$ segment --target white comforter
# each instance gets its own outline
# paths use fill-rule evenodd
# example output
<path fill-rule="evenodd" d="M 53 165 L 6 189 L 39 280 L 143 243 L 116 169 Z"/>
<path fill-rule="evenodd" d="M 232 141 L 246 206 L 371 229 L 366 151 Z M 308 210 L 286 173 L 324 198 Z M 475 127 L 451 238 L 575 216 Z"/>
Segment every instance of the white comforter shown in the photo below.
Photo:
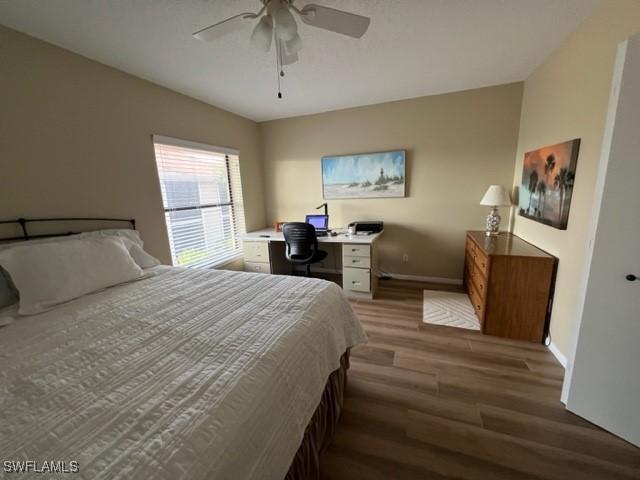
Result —
<path fill-rule="evenodd" d="M 365 334 L 337 285 L 319 280 L 235 272 L 160 268 L 154 277 L 87 296 L 42 315 L 20 318 L 0 331 L 0 460 L 79 461 L 79 473 L 63 478 L 110 479 L 282 479 L 286 473 L 331 372 L 339 367 L 339 359 L 348 347 L 365 341 Z"/>

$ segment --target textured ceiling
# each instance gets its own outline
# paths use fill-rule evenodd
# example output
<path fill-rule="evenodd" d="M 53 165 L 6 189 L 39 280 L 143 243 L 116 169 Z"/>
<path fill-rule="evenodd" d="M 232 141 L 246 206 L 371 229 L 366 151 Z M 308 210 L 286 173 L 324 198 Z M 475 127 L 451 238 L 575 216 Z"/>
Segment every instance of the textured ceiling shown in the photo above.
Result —
<path fill-rule="evenodd" d="M 0 23 L 177 91 L 258 121 L 319 112 L 523 80 L 557 47 L 598 4 L 600 0 L 295 0 L 298 6 L 312 2 L 372 17 L 371 26 L 363 38 L 358 40 L 299 24 L 304 45 L 298 63 L 288 67 L 283 82 L 284 99 L 277 99 L 275 55 L 258 52 L 249 43 L 252 23 L 211 45 L 192 39 L 191 32 L 240 12 L 259 10 L 259 0 L 0 0 Z"/>

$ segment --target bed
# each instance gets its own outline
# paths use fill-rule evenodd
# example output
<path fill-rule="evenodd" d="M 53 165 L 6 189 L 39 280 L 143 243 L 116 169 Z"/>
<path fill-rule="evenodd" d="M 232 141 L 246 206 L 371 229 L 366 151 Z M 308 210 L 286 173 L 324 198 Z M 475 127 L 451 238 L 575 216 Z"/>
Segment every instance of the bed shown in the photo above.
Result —
<path fill-rule="evenodd" d="M 37 315 L 19 317 L 15 304 L 0 311 L 0 323 L 11 323 L 0 330 L 0 449 L 4 460 L 78 462 L 78 478 L 229 479 L 318 478 L 317 454 L 326 444 L 340 411 L 348 363 L 348 348 L 367 340 L 339 286 L 319 279 L 159 266 L 145 269 L 145 278 L 89 294 Z"/>

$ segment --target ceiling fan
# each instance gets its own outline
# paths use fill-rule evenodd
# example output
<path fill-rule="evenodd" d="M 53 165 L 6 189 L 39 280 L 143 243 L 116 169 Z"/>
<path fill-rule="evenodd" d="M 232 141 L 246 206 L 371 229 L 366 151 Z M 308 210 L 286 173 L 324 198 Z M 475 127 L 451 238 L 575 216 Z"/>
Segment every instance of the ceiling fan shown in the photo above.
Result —
<path fill-rule="evenodd" d="M 262 5 L 261 9 L 256 13 L 246 12 L 235 15 L 222 21 L 204 28 L 193 33 L 194 38 L 207 42 L 212 42 L 223 36 L 240 28 L 251 20 L 259 19 L 253 29 L 250 39 L 251 44 L 265 53 L 270 51 L 272 43 L 275 43 L 277 77 L 278 81 L 278 98 L 282 98 L 280 86 L 280 77 L 284 77 L 284 71 L 283 66 L 298 62 L 298 53 L 303 47 L 302 39 L 299 34 L 296 16 L 300 18 L 305 24 L 360 39 L 368 29 L 370 22 L 370 18 L 348 12 L 314 4 L 308 4 L 300 8 L 294 5 L 294 0 L 259 0 Z"/>

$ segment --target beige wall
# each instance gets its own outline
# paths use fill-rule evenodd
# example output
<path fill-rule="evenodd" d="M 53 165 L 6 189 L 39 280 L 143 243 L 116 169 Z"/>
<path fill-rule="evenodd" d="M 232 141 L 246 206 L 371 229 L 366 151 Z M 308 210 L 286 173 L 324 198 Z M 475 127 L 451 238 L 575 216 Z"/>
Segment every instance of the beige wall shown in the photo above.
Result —
<path fill-rule="evenodd" d="M 6 28 L 0 27 L 0 218 L 23 216 L 110 216 L 135 217 L 149 251 L 165 262 L 171 261 L 151 138 L 154 133 L 212 144 L 239 148 L 247 228 L 254 229 L 265 224 L 257 124 L 248 120 Z"/>
<path fill-rule="evenodd" d="M 323 202 L 320 161 L 323 155 L 406 149 L 407 153 L 407 173 L 408 189 L 406 198 L 343 200 L 329 200 L 330 227 L 339 228 L 354 220 L 379 219 L 385 221 L 385 233 L 380 242 L 381 270 L 393 273 L 458 279 L 462 277 L 464 233 L 468 229 L 483 229 L 487 210 L 478 204 L 487 187 L 493 183 L 509 186 L 512 180 L 521 102 L 522 83 L 506 85 L 415 99 L 260 123 L 263 148 L 267 217 L 270 222 L 299 220 Z M 403 253 L 409 254 L 409 263 L 402 262 Z"/>
<path fill-rule="evenodd" d="M 524 152 L 543 146 L 575 138 L 582 138 L 575 183 L 567 231 L 562 231 L 519 217 L 514 217 L 514 233 L 559 257 L 559 267 L 551 326 L 552 341 L 564 355 L 569 355 L 571 333 L 577 314 L 577 291 L 586 261 L 586 238 L 592 218 L 593 197 L 617 44 L 640 30 L 640 3 L 636 0 L 606 0 L 555 53 L 527 79 L 525 83 L 517 156 L 514 175 L 514 185 L 520 185 Z"/>

